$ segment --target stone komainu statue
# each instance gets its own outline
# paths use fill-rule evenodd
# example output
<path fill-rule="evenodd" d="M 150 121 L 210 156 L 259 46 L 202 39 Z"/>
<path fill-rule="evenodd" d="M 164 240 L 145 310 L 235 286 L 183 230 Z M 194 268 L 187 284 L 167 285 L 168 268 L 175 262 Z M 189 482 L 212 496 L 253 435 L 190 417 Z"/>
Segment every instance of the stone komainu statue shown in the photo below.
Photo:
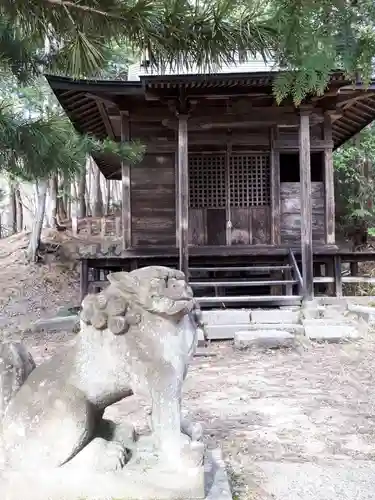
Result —
<path fill-rule="evenodd" d="M 21 345 L 3 344 L 0 350 L 0 380 L 3 406 L 0 435 L 5 466 L 12 469 L 54 468 L 72 466 L 104 471 L 121 469 L 129 459 L 136 437 L 132 426 L 117 425 L 103 418 L 104 411 L 109 406 L 135 393 L 145 395 L 151 402 L 151 444 L 158 458 L 174 466 L 201 463 L 203 450 L 197 443 L 201 437 L 200 427 L 181 420 L 181 401 L 182 387 L 190 359 L 197 345 L 197 326 L 200 322 L 200 313 L 183 273 L 166 267 L 154 266 L 139 269 L 128 273 L 122 272 L 109 275 L 110 286 L 98 295 L 87 295 L 82 304 L 81 327 L 73 345 L 66 347 L 36 368 L 29 354 Z"/>

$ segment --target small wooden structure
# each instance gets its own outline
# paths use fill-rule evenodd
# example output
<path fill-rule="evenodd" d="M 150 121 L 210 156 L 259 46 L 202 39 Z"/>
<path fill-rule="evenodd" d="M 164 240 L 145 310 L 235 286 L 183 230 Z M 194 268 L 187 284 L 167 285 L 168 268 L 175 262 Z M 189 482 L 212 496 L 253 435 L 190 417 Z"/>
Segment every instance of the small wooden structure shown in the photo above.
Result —
<path fill-rule="evenodd" d="M 336 284 L 336 293 L 340 293 L 338 269 L 341 257 L 340 250 L 335 244 L 335 216 L 333 151 L 375 119 L 375 98 L 373 86 L 352 85 L 340 71 L 333 74 L 323 96 L 307 98 L 298 109 L 289 101 L 277 106 L 271 90 L 275 72 L 166 75 L 144 75 L 137 81 L 90 81 L 48 76 L 49 84 L 77 130 L 103 139 L 108 137 L 118 141 L 138 139 L 148 147 L 143 162 L 132 167 L 109 155 L 94 158 L 106 179 L 122 179 L 123 192 L 122 211 L 122 249 L 114 255 L 86 255 L 82 265 L 83 295 L 87 290 L 87 268 L 95 268 L 97 278 L 101 269 L 132 269 L 140 265 L 159 263 L 178 266 L 187 273 L 196 289 L 203 289 L 202 301 L 233 302 L 238 295 L 247 300 L 241 291 L 250 288 L 258 290 L 252 301 L 283 288 L 278 299 L 290 302 L 293 293 L 310 300 L 314 293 L 314 282 Z M 314 267 L 325 269 L 323 276 L 314 276 Z M 208 289 L 216 291 L 214 299 Z"/>

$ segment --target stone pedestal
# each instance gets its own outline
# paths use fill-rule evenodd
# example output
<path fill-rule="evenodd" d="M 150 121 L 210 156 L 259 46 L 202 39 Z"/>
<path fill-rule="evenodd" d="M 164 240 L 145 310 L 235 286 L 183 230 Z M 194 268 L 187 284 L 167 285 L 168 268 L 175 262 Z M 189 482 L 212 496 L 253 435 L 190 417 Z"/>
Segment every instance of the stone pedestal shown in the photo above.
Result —
<path fill-rule="evenodd" d="M 204 466 L 182 470 L 178 473 L 156 468 L 142 468 L 135 462 L 129 463 L 124 471 L 103 474 L 66 471 L 62 468 L 52 471 L 26 474 L 19 472 L 0 472 L 0 488 L 2 500 L 115 500 L 220 500 L 233 500 L 226 471 L 220 448 L 206 452 Z"/>

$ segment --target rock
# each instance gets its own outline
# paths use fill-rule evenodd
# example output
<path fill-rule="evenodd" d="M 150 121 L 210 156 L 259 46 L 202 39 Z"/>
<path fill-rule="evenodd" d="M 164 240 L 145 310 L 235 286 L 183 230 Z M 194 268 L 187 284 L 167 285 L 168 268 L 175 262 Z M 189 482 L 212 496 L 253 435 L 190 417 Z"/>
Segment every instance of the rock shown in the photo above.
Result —
<path fill-rule="evenodd" d="M 254 347 L 269 348 L 296 347 L 296 341 L 295 336 L 285 331 L 277 330 L 260 330 L 246 331 L 236 331 L 234 338 L 234 344 L 236 349 L 245 349 Z"/>
<path fill-rule="evenodd" d="M 2 342 L 0 345 L 0 422 L 3 417 L 6 408 L 11 400 L 26 380 L 35 367 L 34 361 L 31 355 L 21 343 L 13 342 Z"/>

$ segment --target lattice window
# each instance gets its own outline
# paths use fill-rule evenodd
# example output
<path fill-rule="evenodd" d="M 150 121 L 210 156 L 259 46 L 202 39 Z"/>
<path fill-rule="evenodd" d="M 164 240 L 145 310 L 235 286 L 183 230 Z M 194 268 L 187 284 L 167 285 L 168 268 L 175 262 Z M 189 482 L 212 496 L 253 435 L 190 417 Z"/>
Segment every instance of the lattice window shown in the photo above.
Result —
<path fill-rule="evenodd" d="M 270 169 L 269 156 L 266 154 L 233 154 L 230 159 L 230 205 L 234 207 L 244 207 L 270 205 Z"/>
<path fill-rule="evenodd" d="M 191 208 L 225 208 L 226 204 L 226 187 L 225 164 L 225 156 L 216 154 L 210 155 L 189 155 L 189 199 Z"/>

